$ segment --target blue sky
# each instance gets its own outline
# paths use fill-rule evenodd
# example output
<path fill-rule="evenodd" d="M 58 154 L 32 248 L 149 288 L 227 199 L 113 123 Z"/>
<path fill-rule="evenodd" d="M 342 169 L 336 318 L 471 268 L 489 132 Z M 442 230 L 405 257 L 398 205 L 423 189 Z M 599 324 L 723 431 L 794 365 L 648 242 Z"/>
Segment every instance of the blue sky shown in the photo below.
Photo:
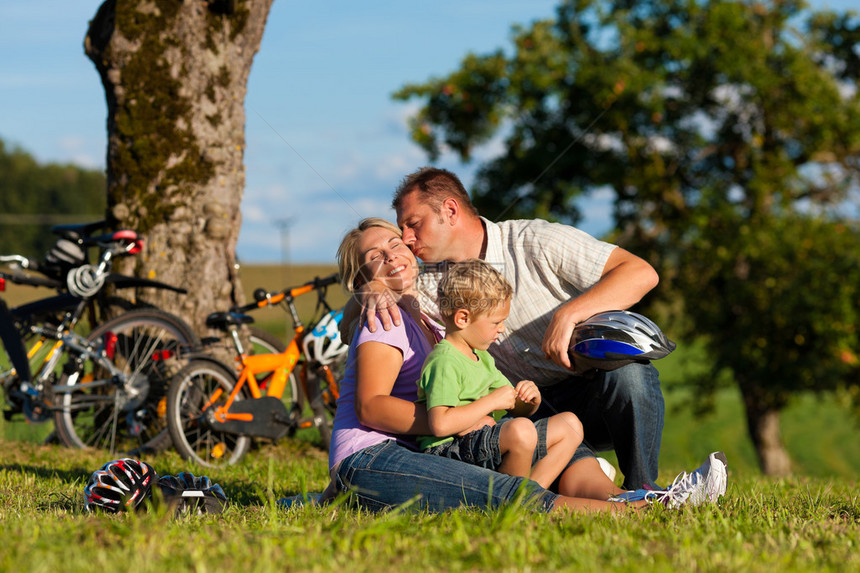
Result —
<path fill-rule="evenodd" d="M 427 163 L 426 155 L 407 138 L 406 118 L 416 105 L 393 102 L 390 95 L 405 83 L 422 81 L 451 72 L 467 52 L 484 53 L 507 45 L 511 25 L 551 17 L 557 0 L 439 0 L 435 2 L 343 1 L 301 2 L 274 0 L 261 48 L 253 64 L 246 101 L 246 187 L 242 204 L 243 224 L 237 249 L 243 262 L 332 262 L 341 236 L 363 216 L 395 217 L 389 205 L 392 191 L 403 175 Z M 106 148 L 106 104 L 98 73 L 83 52 L 83 37 L 101 0 L 0 0 L 0 138 L 34 155 L 39 161 L 72 162 L 89 167 L 104 168 Z M 609 228 L 609 202 L 598 198 L 589 204 L 581 228 L 598 235 Z M 474 166 L 462 166 L 452 158 L 443 158 L 442 164 L 460 173 L 468 186 Z M 853 7 L 852 1 L 813 2 L 814 6 L 843 10 Z M 492 144 L 484 153 L 493 154 Z"/>

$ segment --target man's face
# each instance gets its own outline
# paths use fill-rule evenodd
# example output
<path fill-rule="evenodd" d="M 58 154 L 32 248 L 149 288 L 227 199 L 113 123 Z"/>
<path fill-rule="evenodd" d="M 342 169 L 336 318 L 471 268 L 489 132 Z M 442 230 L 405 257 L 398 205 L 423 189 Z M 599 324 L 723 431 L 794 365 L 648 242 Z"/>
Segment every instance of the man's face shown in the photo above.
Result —
<path fill-rule="evenodd" d="M 419 259 L 428 263 L 433 263 L 448 260 L 451 256 L 449 245 L 451 238 L 451 228 L 444 211 L 440 212 L 435 210 L 430 206 L 422 202 L 420 193 L 413 191 L 403 196 L 397 214 L 397 222 L 403 233 L 403 241 Z"/>

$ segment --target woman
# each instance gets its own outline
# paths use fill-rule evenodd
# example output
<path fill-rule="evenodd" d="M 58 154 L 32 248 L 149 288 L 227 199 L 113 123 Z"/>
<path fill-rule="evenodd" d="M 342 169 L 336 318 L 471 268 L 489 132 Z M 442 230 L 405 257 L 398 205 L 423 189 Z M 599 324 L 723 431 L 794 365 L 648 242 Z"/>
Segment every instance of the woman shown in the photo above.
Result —
<path fill-rule="evenodd" d="M 412 436 L 430 433 L 426 409 L 416 403 L 417 383 L 425 357 L 442 337 L 440 327 L 421 312 L 416 284 L 418 267 L 415 257 L 402 240 L 400 230 L 390 222 L 376 218 L 364 219 L 343 239 L 337 254 L 341 280 L 347 291 L 354 293 L 374 281 L 374 289 L 384 288 L 397 299 L 403 318 L 400 325 L 372 333 L 364 326 L 352 336 L 346 372 L 341 389 L 330 448 L 330 470 L 332 481 L 327 494 L 350 492 L 361 507 L 379 509 L 410 503 L 433 512 L 460 506 L 493 507 L 517 501 L 543 512 L 563 508 L 591 511 L 623 511 L 630 506 L 639 507 L 647 504 L 643 497 L 659 497 L 653 493 L 626 497 L 639 500 L 622 503 L 606 501 L 625 493 L 607 478 L 594 458 L 576 461 L 561 475 L 565 496 L 553 493 L 524 478 L 510 476 L 449 459 L 416 452 Z M 696 472 L 659 496 L 673 506 L 699 493 L 709 472 L 705 469 L 695 480 L 699 487 L 687 483 Z"/>

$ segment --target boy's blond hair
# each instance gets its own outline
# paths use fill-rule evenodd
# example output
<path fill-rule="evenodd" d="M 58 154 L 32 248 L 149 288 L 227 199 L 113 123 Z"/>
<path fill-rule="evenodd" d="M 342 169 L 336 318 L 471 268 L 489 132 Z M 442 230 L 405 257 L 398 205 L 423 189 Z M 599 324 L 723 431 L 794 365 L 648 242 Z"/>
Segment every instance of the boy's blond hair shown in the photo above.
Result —
<path fill-rule="evenodd" d="M 464 261 L 448 265 L 447 270 L 440 282 L 437 289 L 440 313 L 446 321 L 451 319 L 456 311 L 462 309 L 468 310 L 474 316 L 478 316 L 512 299 L 513 290 L 510 284 L 501 273 L 489 264 L 479 259 L 469 259 Z"/>

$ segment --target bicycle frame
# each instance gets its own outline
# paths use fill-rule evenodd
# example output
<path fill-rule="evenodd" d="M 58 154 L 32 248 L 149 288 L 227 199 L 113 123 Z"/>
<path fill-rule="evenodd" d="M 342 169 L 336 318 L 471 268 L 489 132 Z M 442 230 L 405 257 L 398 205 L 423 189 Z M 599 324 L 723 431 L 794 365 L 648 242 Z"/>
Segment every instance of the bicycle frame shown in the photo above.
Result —
<path fill-rule="evenodd" d="M 149 286 L 182 292 L 186 290 L 155 281 L 110 273 L 115 257 L 138 253 L 142 248 L 143 242 L 135 232 L 123 230 L 111 234 L 94 237 L 81 237 L 79 241 L 83 248 L 98 246 L 102 251 L 95 265 L 84 264 L 69 271 L 65 286 L 61 281 L 24 274 L 19 269 L 38 269 L 39 263 L 19 255 L 0 256 L 0 263 L 15 265 L 13 272 L 0 272 L 0 291 L 5 290 L 5 281 L 30 286 L 39 286 L 60 289 L 67 288 L 69 292 L 65 292 L 9 309 L 3 301 L 0 318 L 4 323 L 0 331 L 0 337 L 10 357 L 10 369 L 0 372 L 0 381 L 5 389 L 17 379 L 26 382 L 42 396 L 47 390 L 68 393 L 69 389 L 51 384 L 52 375 L 59 365 L 62 357 L 72 351 L 80 359 L 91 360 L 110 374 L 111 380 L 100 381 L 101 385 L 111 383 L 122 375 L 104 349 L 104 341 L 97 346 L 73 330 L 89 308 L 90 323 L 97 322 L 96 309 L 103 285 L 110 283 L 119 288 Z M 26 349 L 23 338 L 33 334 L 38 338 Z M 48 403 L 38 407 L 47 414 Z M 52 341 L 50 349 L 45 350 L 45 345 Z M 85 226 L 74 229 L 86 230 Z M 96 383 L 86 382 L 92 386 Z"/>
<path fill-rule="evenodd" d="M 212 415 L 217 422 L 238 421 L 249 422 L 254 420 L 253 414 L 244 412 L 230 412 L 230 408 L 238 395 L 246 386 L 254 399 L 264 397 L 263 388 L 256 378 L 259 374 L 273 373 L 265 379 L 265 396 L 281 399 L 289 376 L 302 359 L 301 343 L 306 334 L 305 327 L 298 315 L 294 301 L 296 297 L 325 287 L 335 282 L 334 276 L 321 280 L 317 279 L 307 284 L 274 294 L 267 293 L 261 294 L 257 302 L 235 309 L 241 311 L 277 304 L 284 303 L 289 311 L 293 324 L 294 335 L 284 352 L 277 354 L 263 354 L 249 355 L 243 352 L 237 329 L 233 327 L 230 331 L 235 347 L 240 350 L 238 359 L 242 366 L 238 381 L 223 404 L 215 408 Z M 320 370 L 325 373 L 327 386 L 335 401 L 339 396 L 337 383 L 328 365 L 321 365 Z M 317 397 L 309 391 L 307 380 L 308 361 L 304 361 L 299 372 L 299 381 L 302 389 L 309 402 Z M 205 410 L 215 404 L 224 392 L 220 389 L 215 391 L 204 406 Z M 314 420 L 298 422 L 298 428 L 312 427 Z M 330 311 L 325 299 L 321 298 L 322 306 Z"/>
<path fill-rule="evenodd" d="M 300 345 L 306 333 L 304 325 L 298 315 L 294 302 L 294 298 L 323 287 L 326 283 L 314 282 L 273 295 L 266 294 L 265 298 L 236 310 L 248 310 L 274 304 L 285 303 L 290 313 L 294 326 L 294 336 L 283 353 L 275 354 L 250 355 L 241 351 L 238 358 L 242 366 L 238 381 L 225 402 L 214 410 L 214 419 L 219 422 L 234 421 L 253 421 L 253 413 L 230 413 L 230 408 L 238 395 L 246 385 L 254 399 L 264 396 L 256 375 L 272 373 L 265 383 L 266 396 L 278 398 L 282 397 L 289 376 L 300 361 L 302 354 Z M 307 379 L 308 362 L 304 361 L 300 370 L 299 377 L 304 394 L 310 402 L 312 397 L 308 390 Z M 336 400 L 338 395 L 337 384 L 327 365 L 322 367 L 327 375 L 327 381 Z M 204 408 L 209 408 L 219 400 L 224 391 L 218 389 L 210 398 Z M 233 327 L 231 334 L 238 349 L 242 349 L 237 330 Z M 313 425 L 313 421 L 300 422 L 298 427 L 309 427 Z"/>

